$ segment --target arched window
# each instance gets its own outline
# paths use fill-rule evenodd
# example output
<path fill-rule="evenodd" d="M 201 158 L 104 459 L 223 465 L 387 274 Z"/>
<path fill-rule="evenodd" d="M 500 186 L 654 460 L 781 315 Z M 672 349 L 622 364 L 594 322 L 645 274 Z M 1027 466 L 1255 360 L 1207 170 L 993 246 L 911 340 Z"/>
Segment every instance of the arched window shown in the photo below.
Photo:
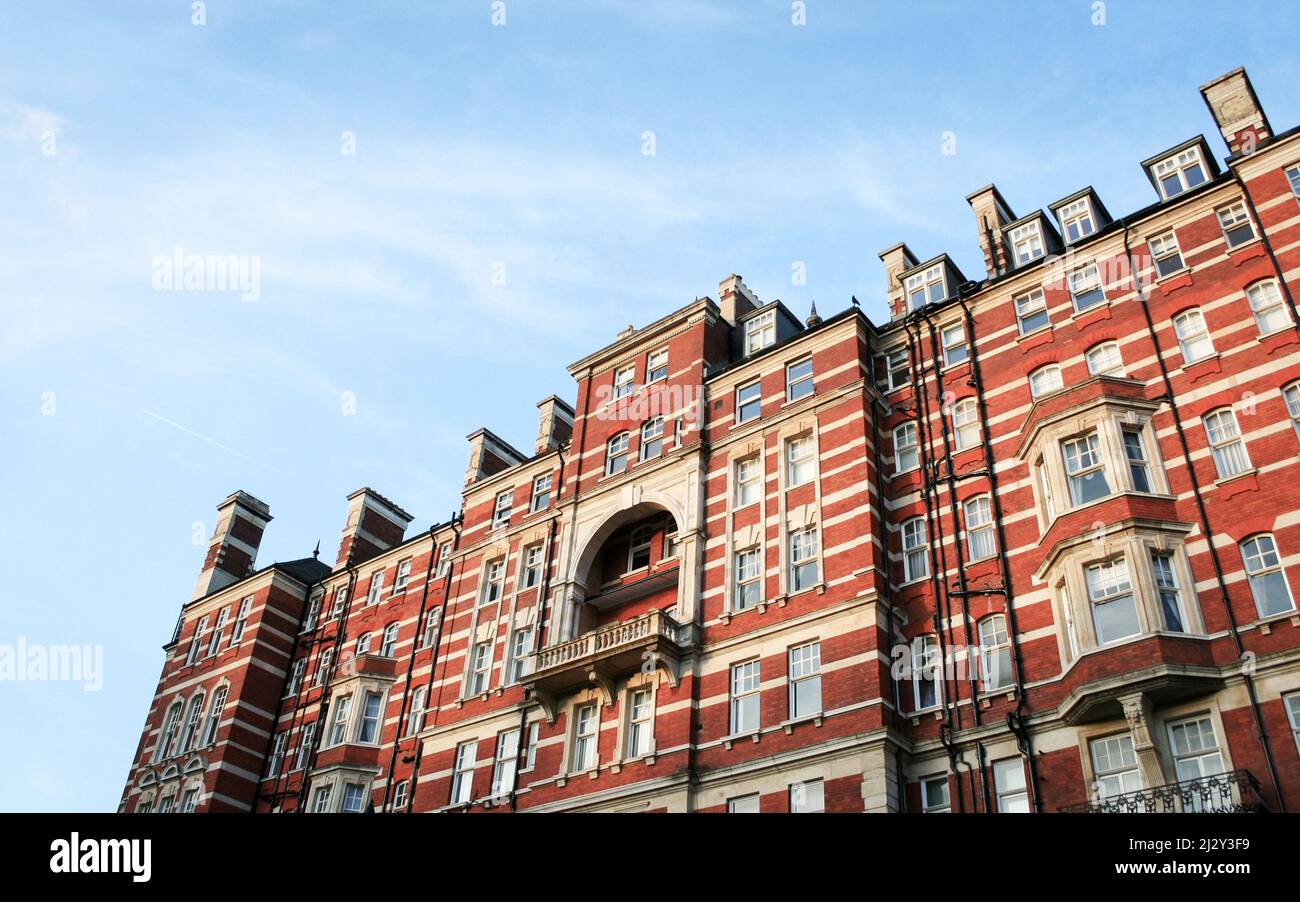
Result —
<path fill-rule="evenodd" d="M 1036 399 L 1060 390 L 1064 387 L 1060 367 L 1056 364 L 1048 364 L 1033 371 L 1029 377 L 1031 396 Z"/>
<path fill-rule="evenodd" d="M 925 520 L 919 516 L 904 522 L 901 529 L 901 539 L 904 569 L 904 582 L 909 583 L 928 576 L 928 551 Z"/>
<path fill-rule="evenodd" d="M 1086 352 L 1086 359 L 1090 375 L 1108 375 L 1120 377 L 1126 376 L 1118 343 L 1114 341 L 1106 341 L 1095 345 Z"/>
<path fill-rule="evenodd" d="M 1283 330 L 1292 324 L 1292 318 L 1275 280 L 1265 280 L 1247 287 L 1246 295 L 1261 337 Z"/>
<path fill-rule="evenodd" d="M 1294 430 L 1299 438 L 1300 436 L 1300 383 L 1292 383 L 1283 390 L 1283 396 L 1288 413 L 1292 421 Z"/>
<path fill-rule="evenodd" d="M 641 427 L 640 460 L 646 460 L 657 457 L 661 454 L 663 446 L 664 421 L 662 416 L 657 416 L 645 422 Z"/>
<path fill-rule="evenodd" d="M 206 748 L 214 743 L 228 693 L 228 686 L 223 684 L 216 689 L 209 707 L 207 718 L 200 743 L 200 747 Z"/>
<path fill-rule="evenodd" d="M 973 561 L 994 556 L 996 546 L 990 496 L 979 496 L 966 500 L 964 507 L 968 558 Z"/>
<path fill-rule="evenodd" d="M 1241 543 L 1241 553 L 1256 607 L 1260 618 L 1294 610 L 1295 606 L 1273 535 L 1261 534 Z"/>
<path fill-rule="evenodd" d="M 1241 437 L 1235 415 L 1231 408 L 1221 408 L 1205 416 L 1203 424 L 1211 450 L 1217 473 L 1221 480 L 1249 470 L 1251 465 L 1244 441 Z"/>
<path fill-rule="evenodd" d="M 193 743 L 197 737 L 197 730 L 203 702 L 205 697 L 205 692 L 200 689 L 192 697 L 186 710 L 183 727 L 177 749 L 179 753 L 185 753 L 193 747 Z"/>
<path fill-rule="evenodd" d="M 627 453 L 629 441 L 629 435 L 626 431 L 608 439 L 605 472 L 607 476 L 624 472 L 627 467 Z"/>
<path fill-rule="evenodd" d="M 155 763 L 169 757 L 176 737 L 182 712 L 182 702 L 178 699 L 170 705 L 165 716 L 153 758 Z"/>
<path fill-rule="evenodd" d="M 893 432 L 894 450 L 894 469 L 895 475 L 903 473 L 916 468 L 919 464 L 919 454 L 917 436 L 917 428 L 915 422 L 907 422 L 895 427 Z M 1297 399 L 1300 404 L 1300 388 L 1297 388 Z"/>
<path fill-rule="evenodd" d="M 979 622 L 981 685 L 983 691 L 994 691 L 1010 685 L 1012 681 L 1011 648 L 1004 615 L 996 614 L 985 618 Z"/>
<path fill-rule="evenodd" d="M 387 625 L 384 631 L 380 654 L 386 657 L 393 657 L 395 653 L 398 635 L 399 624 L 396 621 Z"/>
<path fill-rule="evenodd" d="M 914 700 L 914 710 L 921 711 L 936 707 L 940 704 L 942 665 L 937 638 L 933 635 L 917 636 L 912 642 L 911 665 Z"/>
<path fill-rule="evenodd" d="M 980 425 L 978 421 L 976 401 L 972 398 L 967 398 L 954 403 L 952 410 L 952 421 L 954 433 L 954 443 L 957 451 L 975 447 L 980 443 Z"/>
<path fill-rule="evenodd" d="M 369 653 L 372 638 L 370 633 L 363 633 L 357 638 L 355 648 L 355 655 L 358 657 Z"/>
<path fill-rule="evenodd" d="M 1203 316 L 1199 309 L 1192 308 L 1177 315 L 1173 320 L 1174 329 L 1185 364 L 1189 364 L 1212 355 L 1214 351 L 1214 346 Z"/>

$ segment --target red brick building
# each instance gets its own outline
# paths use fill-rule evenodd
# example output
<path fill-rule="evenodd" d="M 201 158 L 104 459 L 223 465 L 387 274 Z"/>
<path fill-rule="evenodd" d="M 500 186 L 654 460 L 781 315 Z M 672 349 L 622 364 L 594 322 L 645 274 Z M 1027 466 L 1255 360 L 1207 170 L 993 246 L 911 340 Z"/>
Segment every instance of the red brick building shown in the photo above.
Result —
<path fill-rule="evenodd" d="M 855 306 L 822 320 L 758 298 L 738 278 L 570 365 L 576 401 L 542 400 L 535 447 L 521 452 L 484 427 L 472 433 L 461 511 L 454 520 L 408 536 L 409 514 L 370 488 L 352 494 L 337 558 L 253 567 L 270 509 L 242 491 L 227 498 L 195 595 L 183 608 L 122 801 L 122 810 L 395 811 L 1053 811 L 1072 806 L 1187 809 L 1300 807 L 1300 321 L 1300 131 L 1274 132 L 1240 69 L 1200 89 L 1231 154 L 1222 166 L 1200 136 L 1143 162 L 1157 199 L 1116 220 L 1090 187 L 1022 216 L 991 185 L 969 196 L 988 274 L 969 281 L 945 253 L 922 261 L 903 243 L 882 252 L 892 320 L 874 325 Z"/>

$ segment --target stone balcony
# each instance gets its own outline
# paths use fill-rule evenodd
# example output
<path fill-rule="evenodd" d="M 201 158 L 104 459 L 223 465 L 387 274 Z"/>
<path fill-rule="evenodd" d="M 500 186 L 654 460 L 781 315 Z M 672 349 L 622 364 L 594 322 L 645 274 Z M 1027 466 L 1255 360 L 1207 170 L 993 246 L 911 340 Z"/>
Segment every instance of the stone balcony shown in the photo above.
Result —
<path fill-rule="evenodd" d="M 531 656 L 530 672 L 524 679 L 524 684 L 541 701 L 549 716 L 554 714 L 554 700 L 563 694 L 591 687 L 600 689 L 607 705 L 613 703 L 615 680 L 642 671 L 659 670 L 665 673 L 671 685 L 676 686 L 683 654 L 694 642 L 694 627 L 678 623 L 662 611 L 654 610 L 623 622 L 608 625 L 559 644 L 541 649 Z"/>

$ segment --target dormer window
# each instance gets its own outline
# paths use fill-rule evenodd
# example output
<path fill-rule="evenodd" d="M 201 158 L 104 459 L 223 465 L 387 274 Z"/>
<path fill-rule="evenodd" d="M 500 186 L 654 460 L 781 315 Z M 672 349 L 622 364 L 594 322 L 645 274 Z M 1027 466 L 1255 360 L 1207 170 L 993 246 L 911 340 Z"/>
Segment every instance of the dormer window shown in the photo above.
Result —
<path fill-rule="evenodd" d="M 916 310 L 930 303 L 936 303 L 945 299 L 947 295 L 942 265 L 935 265 L 920 273 L 910 276 L 906 281 L 906 289 L 909 309 Z"/>
<path fill-rule="evenodd" d="M 746 322 L 745 327 L 745 354 L 748 356 L 775 343 L 775 311 L 768 311 Z"/>
<path fill-rule="evenodd" d="M 1018 227 L 1011 231 L 1011 242 L 1016 265 L 1021 266 L 1041 257 L 1046 253 L 1039 224 L 1035 221 Z"/>
<path fill-rule="evenodd" d="M 1164 199 L 1168 200 L 1206 181 L 1205 168 L 1199 148 L 1192 147 L 1164 160 L 1155 163 L 1152 169 L 1157 184 Z"/>
<path fill-rule="evenodd" d="M 1062 233 L 1067 242 L 1073 242 L 1096 233 L 1096 225 L 1091 203 L 1088 198 L 1081 198 L 1059 209 L 1058 214 L 1058 219 L 1061 225 Z"/>

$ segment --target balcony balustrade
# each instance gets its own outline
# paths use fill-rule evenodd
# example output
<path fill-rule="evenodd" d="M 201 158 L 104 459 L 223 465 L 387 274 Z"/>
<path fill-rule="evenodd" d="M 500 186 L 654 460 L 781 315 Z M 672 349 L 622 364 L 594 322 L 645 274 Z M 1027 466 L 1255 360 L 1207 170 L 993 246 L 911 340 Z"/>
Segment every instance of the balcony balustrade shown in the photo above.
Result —
<path fill-rule="evenodd" d="M 1263 812 L 1267 810 L 1261 796 L 1259 784 L 1248 770 L 1238 770 L 1177 782 L 1109 797 L 1103 800 L 1064 807 L 1060 811 L 1076 813 L 1232 813 Z"/>

